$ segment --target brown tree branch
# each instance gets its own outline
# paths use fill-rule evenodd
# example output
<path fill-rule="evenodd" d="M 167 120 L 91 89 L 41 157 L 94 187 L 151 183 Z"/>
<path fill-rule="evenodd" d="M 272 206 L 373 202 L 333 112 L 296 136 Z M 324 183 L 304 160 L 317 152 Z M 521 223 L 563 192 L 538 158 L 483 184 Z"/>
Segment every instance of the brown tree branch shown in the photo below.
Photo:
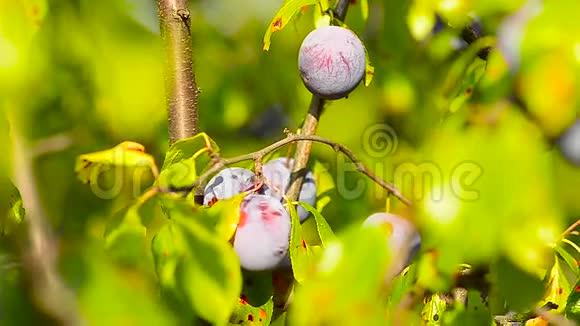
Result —
<path fill-rule="evenodd" d="M 346 156 L 354 163 L 357 170 L 371 179 L 404 203 L 411 207 L 411 201 L 405 197 L 396 186 L 381 179 L 362 163 L 350 149 L 343 145 L 326 138 L 314 135 L 308 135 L 296 134 L 286 131 L 287 137 L 272 144 L 264 148 L 254 152 L 227 159 L 220 159 L 200 176 L 192 185 L 184 188 L 171 189 L 168 191 L 181 191 L 190 192 L 204 183 L 212 175 L 218 172 L 225 167 L 231 165 L 241 162 L 252 160 L 260 164 L 265 156 L 291 143 L 305 141 L 316 142 L 328 145 L 338 152 L 342 153 Z"/>
<path fill-rule="evenodd" d="M 26 214 L 26 220 L 28 225 L 29 247 L 25 255 L 25 265 L 30 275 L 36 300 L 45 311 L 63 325 L 83 325 L 84 321 L 79 313 L 74 293 L 64 282 L 58 273 L 57 269 L 59 250 L 57 240 L 48 223 L 38 192 L 33 162 L 36 154 L 21 134 L 14 118 L 10 119 L 13 148 L 14 169 L 13 174 L 14 181 L 21 194 Z"/>
<path fill-rule="evenodd" d="M 194 136 L 198 131 L 198 98 L 199 90 L 196 83 L 193 67 L 192 42 L 190 23 L 189 0 L 157 0 L 161 36 L 165 53 L 165 89 L 168 112 L 170 144 L 182 139 Z"/>
<path fill-rule="evenodd" d="M 291 176 L 291 184 L 286 194 L 290 200 L 295 201 L 298 199 L 299 194 L 306 172 L 306 168 L 310 156 L 312 144 L 311 142 L 298 142 L 295 157 L 293 170 Z M 310 136 L 316 133 L 320 117 L 324 108 L 325 100 L 320 98 L 316 95 L 313 94 L 309 110 L 305 118 L 300 134 L 304 136 Z M 344 22 L 349 4 L 349 0 L 339 0 L 334 9 L 334 18 Z"/>

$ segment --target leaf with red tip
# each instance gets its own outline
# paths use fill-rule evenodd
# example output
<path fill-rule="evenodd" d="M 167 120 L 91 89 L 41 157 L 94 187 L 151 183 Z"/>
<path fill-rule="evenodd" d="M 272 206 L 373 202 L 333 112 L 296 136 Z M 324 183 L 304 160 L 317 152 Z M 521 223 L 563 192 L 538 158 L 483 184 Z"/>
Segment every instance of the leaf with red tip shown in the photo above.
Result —
<path fill-rule="evenodd" d="M 310 275 L 311 275 L 320 256 L 320 246 L 310 246 L 304 239 L 302 235 L 302 228 L 295 206 L 290 204 L 290 213 L 292 225 L 290 241 L 289 254 L 291 260 L 294 277 L 297 282 L 301 283 Z"/>
<path fill-rule="evenodd" d="M 268 51 L 271 43 L 271 39 L 272 33 L 282 30 L 289 22 L 296 12 L 303 9 L 303 7 L 315 4 L 319 4 L 320 0 L 286 0 L 276 14 L 270 23 L 266 32 L 264 36 L 263 43 L 263 50 Z"/>
<path fill-rule="evenodd" d="M 125 141 L 110 149 L 81 155 L 77 159 L 75 166 L 75 171 L 79 180 L 84 183 L 96 183 L 100 173 L 105 171 L 114 166 L 129 167 L 149 167 L 155 176 L 158 170 L 153 157 L 145 152 L 144 146 L 138 143 L 129 141 Z"/>

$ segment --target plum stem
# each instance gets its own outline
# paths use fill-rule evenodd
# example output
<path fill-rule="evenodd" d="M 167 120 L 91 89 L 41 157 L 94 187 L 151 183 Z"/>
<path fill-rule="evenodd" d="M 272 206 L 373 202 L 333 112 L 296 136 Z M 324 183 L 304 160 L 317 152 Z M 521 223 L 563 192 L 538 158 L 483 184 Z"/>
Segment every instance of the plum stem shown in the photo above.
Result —
<path fill-rule="evenodd" d="M 198 133 L 198 98 L 199 90 L 196 83 L 193 67 L 192 43 L 190 24 L 189 0 L 157 0 L 160 29 L 165 55 L 165 90 L 168 113 L 170 145 L 179 140 L 191 137 Z"/>
<path fill-rule="evenodd" d="M 312 146 L 312 142 L 309 141 L 305 142 L 298 142 L 295 157 L 294 164 L 291 175 L 290 186 L 285 195 L 292 201 L 296 201 L 298 198 L 306 172 L 306 169 L 310 155 Z M 301 129 L 300 134 L 304 136 L 310 136 L 316 134 L 319 121 L 321 115 L 326 101 L 313 94 L 312 97 L 309 110 L 304 120 L 303 126 Z M 335 18 L 341 21 L 344 21 L 349 5 L 350 0 L 339 0 L 333 10 Z"/>
<path fill-rule="evenodd" d="M 354 164 L 357 170 L 368 177 L 402 202 L 408 206 L 411 206 L 411 201 L 405 197 L 395 185 L 383 180 L 375 174 L 361 162 L 351 150 L 345 146 L 332 140 L 316 135 L 312 135 L 294 134 L 286 129 L 286 137 L 274 143 L 259 150 L 246 154 L 230 158 L 220 159 L 203 173 L 199 177 L 192 185 L 186 187 L 170 189 L 160 189 L 161 191 L 178 192 L 189 192 L 203 184 L 209 177 L 218 172 L 225 167 L 231 165 L 244 161 L 252 160 L 260 165 L 265 156 L 287 145 L 295 142 L 304 143 L 304 141 L 321 143 L 332 147 L 335 151 L 340 152 L 349 158 Z"/>

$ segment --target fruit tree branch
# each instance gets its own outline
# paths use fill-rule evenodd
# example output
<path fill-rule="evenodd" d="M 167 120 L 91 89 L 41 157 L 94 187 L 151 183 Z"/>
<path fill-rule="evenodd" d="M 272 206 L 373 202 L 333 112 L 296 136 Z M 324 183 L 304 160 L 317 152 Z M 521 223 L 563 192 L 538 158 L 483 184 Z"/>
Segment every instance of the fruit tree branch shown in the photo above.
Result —
<path fill-rule="evenodd" d="M 308 135 L 296 134 L 286 131 L 287 137 L 272 144 L 260 150 L 250 153 L 227 159 L 220 159 L 200 176 L 192 185 L 184 188 L 172 189 L 169 191 L 190 191 L 203 184 L 212 175 L 218 172 L 225 167 L 234 164 L 244 161 L 252 160 L 260 163 L 265 156 L 293 142 L 305 141 L 316 142 L 325 144 L 331 147 L 337 152 L 341 152 L 355 164 L 356 170 L 365 175 L 392 194 L 397 198 L 407 205 L 411 206 L 410 200 L 405 197 L 396 186 L 381 179 L 362 163 L 350 149 L 343 145 L 329 139 L 314 135 Z M 290 200 L 296 201 L 294 198 Z"/>
<path fill-rule="evenodd" d="M 30 279 L 33 285 L 34 296 L 38 303 L 47 313 L 53 317 L 62 325 L 85 325 L 84 321 L 79 313 L 74 292 L 67 286 L 58 273 L 58 261 L 59 251 L 57 239 L 48 222 L 39 196 L 37 182 L 34 171 L 34 161 L 36 154 L 24 137 L 20 132 L 21 128 L 17 124 L 16 119 L 11 117 L 10 122 L 13 145 L 13 176 L 15 184 L 20 192 L 25 210 L 29 242 L 25 256 L 26 266 L 30 275 Z"/>
<path fill-rule="evenodd" d="M 198 131 L 198 97 L 199 91 L 195 79 L 193 68 L 192 43 L 190 24 L 189 0 L 157 0 L 161 36 L 165 53 L 165 89 L 168 112 L 170 143 L 172 144 L 178 140 L 194 136 Z"/>
<path fill-rule="evenodd" d="M 306 172 L 306 168 L 310 155 L 312 144 L 311 142 L 298 142 L 295 156 L 294 165 L 291 176 L 291 184 L 286 194 L 289 199 L 295 202 L 298 198 Z M 314 135 L 317 129 L 320 117 L 324 108 L 325 100 L 313 94 L 309 110 L 306 116 L 300 133 L 304 136 Z M 349 3 L 349 0 L 339 0 L 334 9 L 334 17 L 344 22 Z"/>

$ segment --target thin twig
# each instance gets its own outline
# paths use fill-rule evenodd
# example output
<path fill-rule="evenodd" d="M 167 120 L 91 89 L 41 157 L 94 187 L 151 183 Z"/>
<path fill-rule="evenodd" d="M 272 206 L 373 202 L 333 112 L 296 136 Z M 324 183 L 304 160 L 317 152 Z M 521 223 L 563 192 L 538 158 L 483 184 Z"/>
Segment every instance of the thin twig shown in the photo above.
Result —
<path fill-rule="evenodd" d="M 188 0 L 157 0 L 160 28 L 160 32 L 163 42 L 165 53 L 165 89 L 168 112 L 170 143 L 193 136 L 198 133 L 198 98 L 199 90 L 196 83 L 193 67 L 191 24 Z"/>
<path fill-rule="evenodd" d="M 62 325 L 84 325 L 76 305 L 75 296 L 72 290 L 68 288 L 57 272 L 58 254 L 58 243 L 47 221 L 38 192 L 33 163 L 34 158 L 33 151 L 20 133 L 14 119 L 10 119 L 13 147 L 14 166 L 13 175 L 15 183 L 21 194 L 26 215 L 30 245 L 25 256 L 26 266 L 29 272 L 36 298 L 41 306 Z"/>
<path fill-rule="evenodd" d="M 202 184 L 211 176 L 227 166 L 235 164 L 240 162 L 252 160 L 255 162 L 260 162 L 267 155 L 291 143 L 308 140 L 307 141 L 322 143 L 331 147 L 336 151 L 343 153 L 346 156 L 354 163 L 357 170 L 368 177 L 381 186 L 397 198 L 407 205 L 411 206 L 410 200 L 405 197 L 396 186 L 383 180 L 377 176 L 359 160 L 353 152 L 345 146 L 341 144 L 326 138 L 314 135 L 308 135 L 294 134 L 287 131 L 287 137 L 257 151 L 231 158 L 221 159 L 204 172 L 200 176 L 193 184 L 187 187 L 172 189 L 168 191 L 177 191 L 190 192 Z"/>

